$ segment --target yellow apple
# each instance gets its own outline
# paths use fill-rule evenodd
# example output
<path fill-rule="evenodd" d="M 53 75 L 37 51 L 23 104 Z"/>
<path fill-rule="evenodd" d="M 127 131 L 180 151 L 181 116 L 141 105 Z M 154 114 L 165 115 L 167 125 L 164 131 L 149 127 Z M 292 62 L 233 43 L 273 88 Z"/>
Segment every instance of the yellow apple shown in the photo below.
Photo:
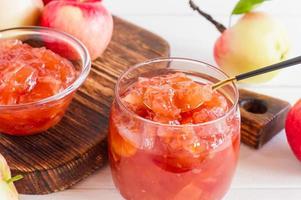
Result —
<path fill-rule="evenodd" d="M 225 30 L 215 43 L 214 52 L 214 56 L 217 63 L 225 72 L 232 76 L 279 62 L 286 59 L 289 49 L 289 43 L 287 34 L 284 28 L 271 17 L 265 13 L 261 12 L 251 12 L 246 14 L 233 26 Z M 278 73 L 273 72 L 246 80 L 248 82 L 258 83 L 267 81 L 273 78 Z"/>
<path fill-rule="evenodd" d="M 38 21 L 40 15 L 42 11 L 43 5 L 43 1 L 41 0 L 20 0 L 16 1 L 8 0 L 1 0 L 0 3 L 0 29 L 4 29 L 9 28 L 23 26 L 29 26 L 36 25 Z"/>

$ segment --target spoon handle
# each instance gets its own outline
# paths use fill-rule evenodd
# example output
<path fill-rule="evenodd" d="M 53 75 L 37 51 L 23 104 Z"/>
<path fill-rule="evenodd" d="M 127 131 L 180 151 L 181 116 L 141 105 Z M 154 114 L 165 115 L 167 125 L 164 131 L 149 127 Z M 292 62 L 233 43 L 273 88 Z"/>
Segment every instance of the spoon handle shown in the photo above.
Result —
<path fill-rule="evenodd" d="M 237 81 L 245 79 L 262 74 L 269 72 L 270 72 L 284 68 L 298 64 L 300 64 L 301 62 L 301 56 L 299 56 L 297 57 L 283 61 L 283 62 L 278 63 L 265 67 L 252 71 L 235 76 L 235 78 Z"/>

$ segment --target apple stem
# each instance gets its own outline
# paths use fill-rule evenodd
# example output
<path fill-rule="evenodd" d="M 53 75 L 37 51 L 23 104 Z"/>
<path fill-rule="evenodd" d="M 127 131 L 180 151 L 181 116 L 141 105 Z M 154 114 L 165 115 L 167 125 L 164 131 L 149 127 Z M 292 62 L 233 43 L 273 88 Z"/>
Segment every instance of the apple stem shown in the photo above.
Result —
<path fill-rule="evenodd" d="M 23 177 L 22 175 L 17 175 L 13 177 L 6 181 L 8 184 L 11 183 L 18 181 L 24 178 Z"/>
<path fill-rule="evenodd" d="M 226 29 L 226 27 L 225 26 L 214 19 L 213 18 L 213 17 L 200 9 L 193 1 L 194 0 L 189 0 L 189 4 L 191 8 L 195 11 L 196 11 L 202 16 L 209 21 L 217 28 L 220 33 L 223 33 Z"/>

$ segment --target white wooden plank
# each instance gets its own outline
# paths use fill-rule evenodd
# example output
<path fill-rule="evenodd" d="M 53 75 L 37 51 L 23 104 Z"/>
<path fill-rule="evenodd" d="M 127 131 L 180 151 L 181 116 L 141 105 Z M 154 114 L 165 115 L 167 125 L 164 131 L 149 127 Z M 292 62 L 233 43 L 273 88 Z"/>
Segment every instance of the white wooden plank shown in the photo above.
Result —
<path fill-rule="evenodd" d="M 277 199 L 281 200 L 285 199 L 294 200 L 301 200 L 301 189 L 290 188 L 288 189 L 233 189 L 225 196 L 224 200 L 265 200 L 277 200 Z M 58 193 L 50 195 L 45 195 L 41 196 L 41 195 L 32 196 L 28 195 L 22 195 L 20 200 L 42 200 L 40 199 L 47 200 L 101 200 L 99 199 L 106 200 L 121 200 L 123 199 L 116 190 L 107 190 L 102 189 L 98 190 L 72 190 L 65 192 Z"/>
<path fill-rule="evenodd" d="M 73 189 L 78 189 L 82 190 L 87 189 L 114 189 L 115 187 L 113 183 L 109 166 L 107 166 L 97 172 L 93 175 L 89 177 L 84 181 L 74 186 Z"/>
<path fill-rule="evenodd" d="M 301 189 L 290 188 L 288 189 L 234 189 L 229 192 L 226 196 L 224 200 L 283 200 L 287 199 L 288 200 L 300 200 L 301 198 Z"/>
<path fill-rule="evenodd" d="M 78 189 L 74 190 L 69 190 L 62 192 L 56 193 L 49 195 L 21 195 L 21 196 L 20 200 L 121 200 L 123 199 L 118 192 L 114 189 L 89 189 L 81 190 Z"/>
<path fill-rule="evenodd" d="M 284 131 L 283 131 L 274 138 L 260 150 L 254 150 L 244 145 L 241 146 L 241 150 L 238 168 L 232 185 L 233 188 L 301 188 L 301 166 L 300 162 L 296 159 L 291 151 L 289 146 L 286 140 Z"/>
<path fill-rule="evenodd" d="M 113 13 L 120 15 L 139 15 L 143 16 L 148 15 L 158 15 L 162 16 L 181 15 L 194 15 L 188 5 L 188 0 L 154 0 L 150 1 L 132 0 L 123 1 L 119 0 L 108 0 L 103 2 L 107 5 Z M 301 2 L 297 0 L 288 0 L 286 1 L 277 0 L 266 3 L 256 9 L 265 11 L 275 15 L 290 16 L 299 16 L 300 12 Z M 229 16 L 237 0 L 194 0 L 201 8 L 215 16 L 220 15 Z"/>
<path fill-rule="evenodd" d="M 225 197 L 224 200 L 281 200 L 285 199 L 292 200 L 301 200 L 301 189 L 297 188 L 291 188 L 283 189 L 278 189 L 231 189 Z M 22 195 L 20 200 L 101 200 L 121 200 L 123 199 L 120 195 L 116 190 L 110 190 L 100 189 L 98 190 L 69 190 L 65 192 L 62 192 L 50 195 Z"/>

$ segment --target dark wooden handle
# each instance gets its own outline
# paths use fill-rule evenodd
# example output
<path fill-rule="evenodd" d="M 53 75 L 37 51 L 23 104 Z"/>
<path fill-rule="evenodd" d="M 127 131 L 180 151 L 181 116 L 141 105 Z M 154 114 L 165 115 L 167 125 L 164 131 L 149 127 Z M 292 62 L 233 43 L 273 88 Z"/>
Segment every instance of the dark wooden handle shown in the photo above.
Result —
<path fill-rule="evenodd" d="M 270 72 L 284 68 L 296 65 L 301 63 L 301 56 L 299 56 L 294 58 L 278 63 L 265 67 L 252 71 L 238 75 L 237 74 L 236 79 L 237 81 L 245 79 L 262 74 L 269 72 Z"/>
<path fill-rule="evenodd" d="M 241 141 L 247 145 L 256 149 L 258 149 L 268 142 L 284 128 L 286 116 L 291 107 L 289 103 L 280 99 L 268 96 L 250 91 L 241 89 L 239 91 L 240 96 L 239 103 L 241 114 Z"/>

